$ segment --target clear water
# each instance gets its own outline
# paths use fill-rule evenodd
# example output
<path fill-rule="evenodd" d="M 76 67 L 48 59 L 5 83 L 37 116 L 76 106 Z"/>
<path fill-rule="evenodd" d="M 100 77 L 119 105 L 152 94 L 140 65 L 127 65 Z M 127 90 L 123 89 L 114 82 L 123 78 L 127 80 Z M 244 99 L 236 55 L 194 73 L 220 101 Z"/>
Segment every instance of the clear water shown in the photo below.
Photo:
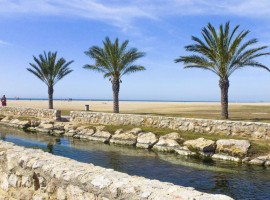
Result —
<path fill-rule="evenodd" d="M 134 148 L 117 146 L 78 140 L 70 138 L 56 137 L 40 134 L 34 134 L 26 133 L 20 130 L 10 128 L 0 127 L 0 139 L 11 142 L 21 146 L 42 149 L 53 154 L 71 158 L 86 163 L 92 163 L 99 166 L 110 168 L 133 175 L 143 176 L 152 179 L 169 182 L 182 186 L 193 187 L 200 191 L 211 193 L 218 193 L 225 194 L 236 199 L 270 199 L 270 168 L 240 165 L 234 163 L 218 161 L 218 162 L 210 161 L 212 162 L 180 157 L 173 155 L 144 150 L 139 150 Z"/>

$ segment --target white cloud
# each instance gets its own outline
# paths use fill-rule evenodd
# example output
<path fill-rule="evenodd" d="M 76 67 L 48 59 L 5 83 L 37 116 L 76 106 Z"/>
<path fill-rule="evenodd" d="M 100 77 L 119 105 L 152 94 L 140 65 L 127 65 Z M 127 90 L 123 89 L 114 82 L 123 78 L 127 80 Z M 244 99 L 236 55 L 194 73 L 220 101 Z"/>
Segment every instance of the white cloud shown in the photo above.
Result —
<path fill-rule="evenodd" d="M 162 17 L 193 15 L 233 15 L 247 17 L 261 17 L 265 18 L 270 17 L 270 0 L 225 0 L 221 1 L 213 0 L 110 0 L 112 1 L 104 0 L 0 0 L 0 15 L 7 17 L 15 17 L 19 15 L 46 15 L 69 16 L 74 16 L 86 18 L 93 20 L 99 20 L 113 25 L 125 29 L 129 28 L 136 19 L 141 18 L 154 19 L 156 20 L 164 18 Z"/>
<path fill-rule="evenodd" d="M 7 46 L 11 45 L 11 44 L 2 40 L 0 40 L 0 46 Z"/>

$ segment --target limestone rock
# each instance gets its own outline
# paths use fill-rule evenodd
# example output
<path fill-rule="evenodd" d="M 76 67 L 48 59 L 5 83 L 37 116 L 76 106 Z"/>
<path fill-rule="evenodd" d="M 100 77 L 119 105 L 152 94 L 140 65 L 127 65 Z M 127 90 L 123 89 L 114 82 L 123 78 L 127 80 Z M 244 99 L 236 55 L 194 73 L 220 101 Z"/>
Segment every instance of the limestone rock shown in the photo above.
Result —
<path fill-rule="evenodd" d="M 17 124 L 21 121 L 18 119 L 13 119 L 8 123 L 15 124 Z"/>
<path fill-rule="evenodd" d="M 63 188 L 59 187 L 57 190 L 57 199 L 60 200 L 66 200 L 66 194 Z"/>
<path fill-rule="evenodd" d="M 153 148 L 154 150 L 166 152 L 172 152 L 176 150 L 174 149 L 179 149 L 181 147 L 178 142 L 178 141 L 182 141 L 182 139 L 179 135 L 178 133 L 172 133 L 165 135 L 159 138 L 159 139 L 158 143 L 155 144 Z"/>
<path fill-rule="evenodd" d="M 139 128 L 134 128 L 129 131 L 125 132 L 120 131 L 112 136 L 111 140 L 110 141 L 111 143 L 116 144 L 131 145 L 135 145 L 137 141 L 138 134 L 143 131 Z"/>
<path fill-rule="evenodd" d="M 31 128 L 32 127 L 36 127 L 40 125 L 41 122 L 38 120 L 31 120 L 30 123 Z"/>
<path fill-rule="evenodd" d="M 68 137 L 72 137 L 76 135 L 77 134 L 75 130 L 69 130 L 69 131 L 64 133 L 64 135 Z"/>
<path fill-rule="evenodd" d="M 247 163 L 252 159 L 249 157 L 245 157 L 242 161 L 242 163 Z"/>
<path fill-rule="evenodd" d="M 55 136 L 60 136 L 64 134 L 65 132 L 62 130 L 53 130 L 51 134 Z"/>
<path fill-rule="evenodd" d="M 20 128 L 26 128 L 30 126 L 31 125 L 29 121 L 25 120 L 23 121 L 19 121 L 18 124 Z"/>
<path fill-rule="evenodd" d="M 214 159 L 218 159 L 230 161 L 239 162 L 242 160 L 240 158 L 226 155 L 222 154 L 215 154 L 211 157 Z"/>
<path fill-rule="evenodd" d="M 88 140 L 95 141 L 100 141 L 104 143 L 108 143 L 111 137 L 112 137 L 111 133 L 110 133 L 106 131 L 97 131 L 96 133 L 92 134 L 93 135 L 87 137 Z"/>
<path fill-rule="evenodd" d="M 43 123 L 39 125 L 39 128 L 43 129 L 52 130 L 54 127 L 54 125 L 49 123 L 47 124 L 48 123 Z"/>
<path fill-rule="evenodd" d="M 11 116 L 7 116 L 5 117 L 0 121 L 2 122 L 6 122 L 6 123 L 10 122 L 13 118 Z"/>
<path fill-rule="evenodd" d="M 176 150 L 175 148 L 175 152 L 179 155 L 184 156 L 195 156 L 196 154 L 196 153 L 191 151 L 185 146 L 183 147 L 178 147 Z"/>
<path fill-rule="evenodd" d="M 103 131 L 105 128 L 105 126 L 95 126 L 96 131 Z"/>
<path fill-rule="evenodd" d="M 137 140 L 137 142 L 136 147 L 141 148 L 149 148 L 153 147 L 154 144 L 158 142 L 158 138 L 157 137 L 154 133 L 150 132 L 146 133 L 142 132 L 143 133 L 139 133 Z"/>
<path fill-rule="evenodd" d="M 265 161 L 266 160 L 262 160 L 258 158 L 255 158 L 250 161 L 248 163 L 252 165 L 257 165 L 261 166 L 264 165 Z"/>
<path fill-rule="evenodd" d="M 216 147 L 215 141 L 211 140 L 209 140 L 202 138 L 197 138 L 199 139 L 192 140 L 188 140 L 184 142 L 184 145 L 188 147 L 191 150 L 193 150 L 205 152 L 214 152 Z"/>
<path fill-rule="evenodd" d="M 217 146 L 216 151 L 218 153 L 227 154 L 231 156 L 239 157 L 243 157 L 247 155 L 249 147 L 250 147 L 250 143 L 248 140 L 244 140 L 226 139 L 221 139 L 216 142 Z"/>
<path fill-rule="evenodd" d="M 74 125 L 69 123 L 70 124 L 67 124 L 64 126 L 64 130 L 67 132 L 71 130 L 76 130 L 77 128 L 78 127 Z"/>

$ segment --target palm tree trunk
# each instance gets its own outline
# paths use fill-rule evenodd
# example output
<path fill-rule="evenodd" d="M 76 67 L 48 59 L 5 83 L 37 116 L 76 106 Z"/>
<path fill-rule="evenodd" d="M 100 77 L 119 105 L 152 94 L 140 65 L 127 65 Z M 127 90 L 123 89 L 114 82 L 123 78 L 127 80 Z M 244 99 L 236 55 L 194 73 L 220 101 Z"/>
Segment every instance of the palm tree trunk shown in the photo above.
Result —
<path fill-rule="evenodd" d="M 221 90 L 221 118 L 224 119 L 228 119 L 229 116 L 228 111 L 228 96 L 229 82 L 228 78 L 224 78 L 223 80 L 222 77 L 219 81 L 219 86 Z"/>
<path fill-rule="evenodd" d="M 48 90 L 49 102 L 49 109 L 53 109 L 53 93 L 54 91 L 53 86 L 48 86 Z"/>
<path fill-rule="evenodd" d="M 113 111 L 115 113 L 119 113 L 119 97 L 120 83 L 118 78 L 113 78 L 112 82 L 113 98 L 113 104 L 114 102 Z"/>

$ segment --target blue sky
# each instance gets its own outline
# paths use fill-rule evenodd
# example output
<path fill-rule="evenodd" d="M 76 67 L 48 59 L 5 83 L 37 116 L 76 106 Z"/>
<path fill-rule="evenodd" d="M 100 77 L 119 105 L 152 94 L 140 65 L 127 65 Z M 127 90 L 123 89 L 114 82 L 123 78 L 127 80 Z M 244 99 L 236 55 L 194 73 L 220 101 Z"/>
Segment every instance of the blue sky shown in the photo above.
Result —
<path fill-rule="evenodd" d="M 81 68 L 85 64 L 89 64 L 95 62 L 83 53 L 94 45 L 101 45 L 106 35 L 113 39 L 118 38 L 122 41 L 128 39 L 130 47 L 135 47 L 147 54 L 141 59 L 137 63 L 145 66 L 147 70 L 123 78 L 120 91 L 120 99 L 199 101 L 218 101 L 220 97 L 220 91 L 218 85 L 218 77 L 213 73 L 196 69 L 183 69 L 183 64 L 174 64 L 174 59 L 181 55 L 187 55 L 183 47 L 191 43 L 191 35 L 200 37 L 202 28 L 209 22 L 216 26 L 229 20 L 232 26 L 240 24 L 240 30 L 247 29 L 251 31 L 248 38 L 259 38 L 259 45 L 270 45 L 270 0 L 227 0 L 221 1 L 209 0 L 94 0 L 0 0 L 0 92 L 8 97 L 28 97 L 47 98 L 47 86 L 30 73 L 26 69 L 33 60 L 32 55 L 36 56 L 44 51 L 58 51 L 58 55 L 68 60 L 76 61 L 70 66 L 74 71 L 55 86 L 55 98 L 112 99 L 111 83 L 100 74 Z M 237 72 L 230 77 L 229 97 L 231 101 L 270 101 L 270 73 L 261 69 L 248 68 Z M 270 67 L 270 56 L 258 60 Z"/>

